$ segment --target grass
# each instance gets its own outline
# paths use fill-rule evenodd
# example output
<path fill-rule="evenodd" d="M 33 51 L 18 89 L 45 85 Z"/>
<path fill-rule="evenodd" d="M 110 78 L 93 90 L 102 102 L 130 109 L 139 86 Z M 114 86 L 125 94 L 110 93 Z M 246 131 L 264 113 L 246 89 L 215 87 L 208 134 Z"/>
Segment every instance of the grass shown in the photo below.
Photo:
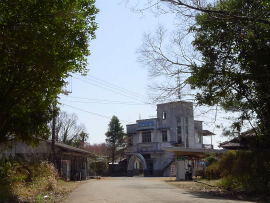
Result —
<path fill-rule="evenodd" d="M 201 180 L 200 182 L 188 181 L 165 181 L 169 184 L 177 187 L 183 189 L 191 191 L 204 192 L 218 191 L 222 191 L 222 189 L 216 186 L 217 182 L 216 180 L 214 181 Z"/>
<path fill-rule="evenodd" d="M 270 202 L 270 198 L 267 193 L 266 196 L 263 196 L 255 194 L 248 194 L 244 192 L 239 192 L 226 190 L 221 187 L 219 187 L 221 180 L 222 179 L 216 180 L 212 180 L 198 179 L 198 181 L 165 181 L 166 183 L 185 190 L 192 192 L 199 192 L 199 193 L 211 195 L 216 196 L 233 199 L 242 200 L 252 201 L 261 202 Z"/>
<path fill-rule="evenodd" d="M 66 182 L 62 180 L 58 180 L 55 190 L 43 192 L 39 194 L 35 197 L 34 202 L 41 203 L 57 203 L 61 202 L 80 184 L 80 182 Z"/>

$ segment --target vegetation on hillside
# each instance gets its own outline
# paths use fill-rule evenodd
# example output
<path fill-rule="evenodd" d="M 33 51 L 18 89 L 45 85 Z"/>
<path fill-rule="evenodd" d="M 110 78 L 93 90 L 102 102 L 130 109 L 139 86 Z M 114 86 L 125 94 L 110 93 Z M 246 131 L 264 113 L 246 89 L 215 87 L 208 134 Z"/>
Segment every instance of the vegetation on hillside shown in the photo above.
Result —
<path fill-rule="evenodd" d="M 48 202 L 58 202 L 65 197 L 65 195 L 69 192 L 71 188 L 64 186 L 59 182 L 57 170 L 55 168 L 51 163 L 45 161 L 37 163 L 29 163 L 29 164 L 18 162 L 11 158 L 2 158 L 0 161 L 0 178 L 1 182 L 0 187 L 0 202 L 45 202 L 45 200 Z"/>

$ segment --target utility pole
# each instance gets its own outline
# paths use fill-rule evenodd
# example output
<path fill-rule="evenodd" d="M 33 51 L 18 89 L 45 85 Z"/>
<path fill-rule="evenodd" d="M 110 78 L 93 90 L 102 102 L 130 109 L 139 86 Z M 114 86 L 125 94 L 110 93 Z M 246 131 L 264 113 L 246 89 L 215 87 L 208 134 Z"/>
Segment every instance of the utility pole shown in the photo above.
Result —
<path fill-rule="evenodd" d="M 55 113 L 56 105 L 56 98 L 55 98 L 52 105 L 53 105 L 53 112 L 54 116 L 53 114 L 52 127 L 52 163 L 55 164 L 55 153 L 56 155 L 55 150 L 55 133 L 56 117 Z"/>
<path fill-rule="evenodd" d="M 56 129 L 55 131 L 56 125 L 56 112 L 55 114 L 56 109 L 57 99 L 58 97 L 56 96 L 53 102 L 52 106 L 53 110 L 53 115 L 54 113 L 52 123 L 52 147 L 51 145 L 52 153 L 52 162 L 56 167 L 56 158 L 55 145 L 55 141 L 58 141 L 58 134 L 56 138 Z M 71 91 L 67 90 L 65 90 L 64 89 L 63 94 L 68 95 L 70 93 L 72 93 L 72 89 L 69 90 Z M 66 76 L 70 76 L 72 77 L 71 75 L 67 73 Z M 70 84 L 72 85 L 72 79 L 71 77 Z M 72 86 L 70 87 L 72 88 Z"/>

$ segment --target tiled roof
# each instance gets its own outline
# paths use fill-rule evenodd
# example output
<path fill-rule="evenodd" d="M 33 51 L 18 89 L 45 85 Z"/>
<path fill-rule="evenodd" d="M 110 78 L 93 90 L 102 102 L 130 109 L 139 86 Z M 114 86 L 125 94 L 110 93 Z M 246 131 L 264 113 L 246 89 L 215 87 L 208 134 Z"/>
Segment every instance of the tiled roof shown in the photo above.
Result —
<path fill-rule="evenodd" d="M 241 133 L 239 137 L 236 137 L 230 140 L 219 144 L 219 147 L 226 148 L 240 148 L 244 146 L 241 146 L 240 142 L 241 138 L 245 138 L 252 137 L 256 136 L 256 133 L 254 129 L 251 129 L 246 131 L 242 133 Z"/>

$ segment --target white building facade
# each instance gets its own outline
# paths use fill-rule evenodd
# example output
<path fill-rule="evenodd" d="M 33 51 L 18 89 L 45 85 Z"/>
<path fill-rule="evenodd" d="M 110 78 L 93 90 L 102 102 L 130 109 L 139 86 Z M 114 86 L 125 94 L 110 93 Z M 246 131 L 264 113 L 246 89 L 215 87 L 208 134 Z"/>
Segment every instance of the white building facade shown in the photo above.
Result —
<path fill-rule="evenodd" d="M 145 119 L 137 120 L 135 124 L 126 125 L 127 134 L 129 138 L 129 144 L 127 148 L 126 154 L 129 161 L 128 172 L 127 176 L 133 176 L 138 168 L 133 169 L 139 159 L 142 163 L 143 171 L 145 176 L 170 176 L 170 166 L 175 160 L 175 154 L 162 149 L 165 147 L 174 147 L 198 149 L 209 148 L 213 148 L 213 145 L 205 145 L 203 142 L 203 136 L 209 135 L 213 135 L 213 133 L 202 129 L 202 121 L 198 121 L 194 120 L 193 107 L 193 103 L 179 101 L 181 102 L 175 102 L 160 104 L 157 105 L 157 118 Z"/>

